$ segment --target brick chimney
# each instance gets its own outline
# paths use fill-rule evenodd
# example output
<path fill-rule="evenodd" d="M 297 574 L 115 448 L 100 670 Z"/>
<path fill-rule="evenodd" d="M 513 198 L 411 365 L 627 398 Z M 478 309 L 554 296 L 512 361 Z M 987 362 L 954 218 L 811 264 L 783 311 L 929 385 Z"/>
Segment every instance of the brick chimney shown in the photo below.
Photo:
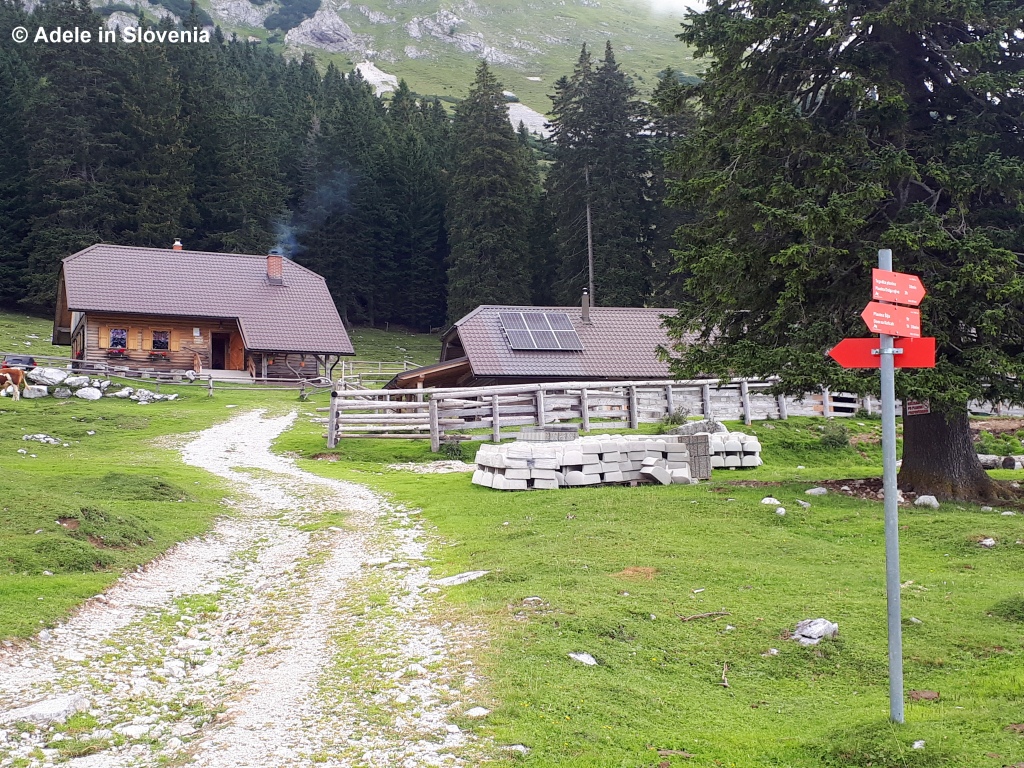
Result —
<path fill-rule="evenodd" d="M 584 287 L 582 297 L 582 322 L 585 324 L 591 324 L 590 313 L 590 296 L 587 288 Z"/>
<path fill-rule="evenodd" d="M 268 282 L 272 285 L 283 285 L 283 255 L 276 249 L 272 249 L 267 257 L 267 274 Z"/>
<path fill-rule="evenodd" d="M 180 238 L 176 238 L 172 246 L 172 249 L 178 251 L 183 250 L 183 246 Z"/>

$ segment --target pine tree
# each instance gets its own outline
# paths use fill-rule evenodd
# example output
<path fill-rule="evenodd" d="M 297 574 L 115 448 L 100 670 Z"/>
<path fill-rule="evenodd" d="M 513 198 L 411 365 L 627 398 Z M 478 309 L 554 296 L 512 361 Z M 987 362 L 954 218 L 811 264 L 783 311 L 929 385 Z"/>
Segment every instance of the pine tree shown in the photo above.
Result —
<path fill-rule="evenodd" d="M 553 98 L 555 162 L 547 181 L 550 204 L 557 212 L 555 240 L 561 256 L 561 292 L 564 301 L 575 303 L 588 281 L 587 207 L 589 203 L 593 246 L 594 291 L 592 301 L 607 306 L 643 306 L 649 291 L 649 239 L 654 209 L 649 188 L 652 169 L 650 151 L 642 134 L 646 125 L 645 111 L 631 83 L 619 67 L 609 41 L 602 61 L 595 69 L 585 46 L 571 77 L 558 80 Z"/>
<path fill-rule="evenodd" d="M 454 166 L 447 209 L 451 252 L 448 271 L 448 321 L 453 322 L 480 304 L 523 304 L 529 302 L 530 292 L 528 226 L 533 189 L 529 166 L 531 159 L 517 140 L 509 122 L 507 106 L 500 83 L 482 60 L 467 98 L 456 107 L 453 129 L 454 145 Z"/>
<path fill-rule="evenodd" d="M 930 292 L 922 306 L 922 328 L 938 340 L 938 366 L 897 374 L 898 397 L 931 401 L 932 414 L 905 418 L 901 486 L 919 492 L 959 498 L 991 495 L 995 489 L 978 463 L 970 439 L 966 407 L 969 400 L 1024 402 L 1024 283 L 1020 265 L 1024 252 L 1024 36 L 1018 4 L 988 0 L 966 5 L 924 0 L 913 5 L 848 0 L 833 3 L 781 2 L 766 4 L 713 0 L 705 13 L 691 16 L 681 39 L 712 60 L 703 83 L 692 90 L 699 106 L 699 126 L 676 152 L 674 200 L 699 214 L 679 231 L 679 266 L 691 275 L 673 331 L 703 331 L 703 343 L 680 348 L 675 372 L 753 376 L 780 375 L 786 392 L 807 392 L 823 385 L 842 391 L 865 393 L 877 387 L 877 375 L 843 370 L 824 356 L 842 337 L 867 335 L 859 315 L 870 295 L 868 286 L 879 248 L 892 248 L 896 269 L 921 275 Z"/>

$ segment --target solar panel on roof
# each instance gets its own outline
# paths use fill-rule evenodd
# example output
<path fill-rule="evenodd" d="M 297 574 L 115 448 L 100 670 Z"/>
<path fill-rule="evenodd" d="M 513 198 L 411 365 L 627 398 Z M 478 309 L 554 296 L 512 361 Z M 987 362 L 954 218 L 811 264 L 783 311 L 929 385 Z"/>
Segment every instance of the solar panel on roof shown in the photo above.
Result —
<path fill-rule="evenodd" d="M 499 318 L 511 349 L 516 350 L 546 350 L 583 351 L 583 345 L 575 329 L 566 313 L 526 312 L 499 312 Z"/>
<path fill-rule="evenodd" d="M 520 329 L 524 330 L 527 328 L 522 312 L 501 312 L 499 317 L 505 330 Z"/>

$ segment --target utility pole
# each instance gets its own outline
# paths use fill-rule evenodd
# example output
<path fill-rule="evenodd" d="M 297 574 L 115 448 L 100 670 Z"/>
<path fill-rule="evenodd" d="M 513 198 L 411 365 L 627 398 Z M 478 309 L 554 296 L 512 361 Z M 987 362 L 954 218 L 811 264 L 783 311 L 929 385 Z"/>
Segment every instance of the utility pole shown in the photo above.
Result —
<path fill-rule="evenodd" d="M 586 196 L 586 210 L 587 232 L 588 254 L 588 270 L 589 278 L 588 283 L 591 306 L 596 306 L 596 296 L 594 288 L 594 261 L 591 210 L 589 191 L 589 166 L 585 164 Z"/>

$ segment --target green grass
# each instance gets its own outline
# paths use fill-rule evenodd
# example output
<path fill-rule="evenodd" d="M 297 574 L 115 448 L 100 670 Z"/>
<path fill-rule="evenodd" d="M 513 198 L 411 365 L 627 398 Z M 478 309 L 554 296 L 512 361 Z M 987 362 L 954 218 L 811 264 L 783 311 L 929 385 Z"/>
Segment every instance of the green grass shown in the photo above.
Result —
<path fill-rule="evenodd" d="M 69 355 L 69 348 L 51 345 L 50 341 L 53 329 L 53 318 L 42 318 L 16 313 L 0 311 L 0 353 L 9 353 L 33 355 L 49 355 L 65 357 Z"/>
<path fill-rule="evenodd" d="M 220 503 L 227 490 L 217 477 L 182 464 L 178 451 L 159 438 L 203 429 L 238 412 L 225 406 L 260 407 L 276 413 L 292 407 L 311 414 L 316 402 L 300 404 L 294 391 L 223 391 L 208 399 L 204 387 L 164 387 L 161 391 L 182 393 L 179 401 L 155 403 L 144 408 L 129 400 L 106 399 L 91 403 L 76 399 L 0 400 L 0 637 L 27 637 L 60 619 L 84 600 L 101 591 L 127 569 L 151 560 L 175 543 L 208 530 L 215 517 L 228 511 Z M 22 435 L 44 433 L 61 439 L 61 446 L 22 440 Z M 299 421 L 319 437 L 320 431 L 301 415 Z"/>
<path fill-rule="evenodd" d="M 389 330 L 366 327 L 357 327 L 350 330 L 350 336 L 356 353 L 354 359 L 365 361 L 399 362 L 407 360 L 419 365 L 426 365 L 439 361 L 441 344 L 439 335 L 418 333 L 396 328 Z"/>
<path fill-rule="evenodd" d="M 446 610 L 489 626 L 493 644 L 477 651 L 488 685 L 474 699 L 494 709 L 486 721 L 459 722 L 500 744 L 525 744 L 533 750 L 521 762 L 530 766 L 788 766 L 998 766 L 1024 760 L 1024 737 L 1005 728 L 1024 719 L 1024 635 L 1019 617 L 1024 594 L 1024 546 L 1020 518 L 982 512 L 976 506 L 944 504 L 939 510 L 901 509 L 901 531 L 906 688 L 939 691 L 939 702 L 908 701 L 905 727 L 888 724 L 882 504 L 835 494 L 809 498 L 802 492 L 817 480 L 879 475 L 878 421 L 848 420 L 853 446 L 829 450 L 820 444 L 822 420 L 793 419 L 737 428 L 759 435 L 767 464 L 757 470 L 716 472 L 713 481 L 696 486 L 582 488 L 548 492 L 502 493 L 470 485 L 467 475 L 419 475 L 383 469 L 389 462 L 434 459 L 421 441 L 350 441 L 340 446 L 337 462 L 304 461 L 302 465 L 322 474 L 361 481 L 422 512 L 446 542 L 433 551 L 438 577 L 472 569 L 491 570 L 486 578 L 445 591 Z M 840 639 L 806 649 L 784 638 L 799 620 L 820 615 L 840 624 Z M 293 432 L 280 439 L 278 449 L 322 454 L 322 443 Z M 592 653 L 601 664 L 588 668 L 567 658 L 577 650 Z M 759 502 L 768 492 L 782 501 L 786 517 Z M 725 610 L 729 614 L 684 622 L 679 617 Z M 994 536 L 999 543 L 992 551 L 976 546 L 979 537 Z M 653 569 L 651 580 L 622 573 L 629 568 Z M 794 499 L 810 499 L 812 508 L 800 509 Z M 542 598 L 539 607 L 523 602 L 526 597 Z M 758 479 L 774 485 L 749 488 Z"/>

